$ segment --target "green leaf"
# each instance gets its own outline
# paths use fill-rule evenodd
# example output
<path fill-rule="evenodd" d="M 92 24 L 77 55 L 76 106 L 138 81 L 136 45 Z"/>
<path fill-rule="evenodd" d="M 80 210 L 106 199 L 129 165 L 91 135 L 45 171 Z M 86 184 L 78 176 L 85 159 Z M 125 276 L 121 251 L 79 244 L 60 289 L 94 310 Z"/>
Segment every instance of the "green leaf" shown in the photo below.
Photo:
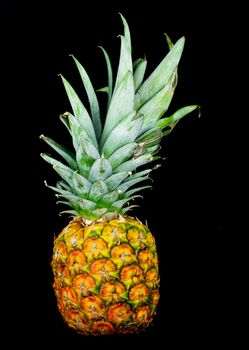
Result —
<path fill-rule="evenodd" d="M 128 175 L 129 175 L 127 171 L 123 171 L 112 175 L 107 179 L 106 178 L 105 182 L 110 192 L 111 191 L 112 191 L 123 182 L 124 179 L 128 177 Z"/>
<path fill-rule="evenodd" d="M 98 146 L 94 129 L 91 119 L 86 109 L 76 93 L 72 87 L 66 79 L 61 75 L 60 75 L 64 86 L 68 97 L 71 104 L 72 109 L 75 116 L 79 121 L 82 127 L 91 139 L 94 144 L 96 147 Z"/>
<path fill-rule="evenodd" d="M 101 205 L 110 207 L 118 198 L 119 194 L 118 190 L 114 190 L 114 191 L 108 193 L 103 196 L 98 203 L 98 205 Z"/>
<path fill-rule="evenodd" d="M 108 159 L 111 164 L 113 169 L 115 169 L 117 166 L 133 157 L 134 153 L 134 152 L 138 146 L 136 142 L 131 142 L 121 147 L 114 152 Z"/>
<path fill-rule="evenodd" d="M 46 188 L 47 187 L 60 194 L 63 194 L 68 195 L 73 193 L 71 192 L 67 190 L 66 190 L 56 187 L 48 185 L 45 181 Z"/>
<path fill-rule="evenodd" d="M 87 197 L 91 187 L 91 184 L 85 177 L 80 174 L 76 172 L 75 172 L 72 177 L 72 186 L 76 194 L 81 197 Z"/>
<path fill-rule="evenodd" d="M 42 158 L 53 166 L 54 169 L 69 186 L 69 188 L 65 187 L 65 184 L 64 186 L 69 192 L 71 188 L 74 193 L 78 196 L 83 197 L 87 196 L 91 186 L 91 183 L 85 178 L 81 175 L 75 172 L 70 168 L 61 163 L 53 158 L 45 154 L 41 154 Z"/>
<path fill-rule="evenodd" d="M 146 131 L 154 127 L 158 121 L 161 117 L 167 110 L 173 97 L 176 85 L 177 79 L 176 80 L 177 74 L 175 70 L 167 84 L 158 92 L 142 106 L 139 110 L 140 113 L 143 114 L 143 124 L 140 131 L 140 135 Z"/>
<path fill-rule="evenodd" d="M 146 102 L 167 84 L 169 80 L 179 63 L 182 53 L 184 45 L 185 38 L 183 37 L 177 41 L 177 42 L 162 61 L 152 73 L 145 81 L 139 89 L 137 93 L 139 96 L 139 105 L 142 106 Z"/>
<path fill-rule="evenodd" d="M 129 143 L 134 142 L 139 133 L 143 121 L 140 114 L 138 118 L 134 117 L 136 116 L 136 112 L 133 112 L 122 120 L 111 132 L 109 136 L 104 144 L 102 149 L 101 151 L 104 155 L 106 158 L 113 154 L 116 150 Z"/>
<path fill-rule="evenodd" d="M 73 115 L 69 114 L 68 118 L 70 125 L 72 133 L 73 143 L 76 153 L 76 158 L 80 173 L 87 178 L 91 167 L 95 160 L 100 157 L 99 153 L 97 149 L 88 135 L 82 127 L 77 119 Z"/>
<path fill-rule="evenodd" d="M 119 124 L 122 119 L 134 111 L 134 87 L 133 76 L 131 72 L 127 72 L 122 81 L 114 92 L 111 101 L 107 115 L 105 124 L 103 132 L 101 139 L 100 145 L 102 148 L 111 131 Z"/>
<path fill-rule="evenodd" d="M 71 131 L 70 126 L 68 120 L 68 112 L 65 113 L 60 115 L 60 119 L 61 121 L 67 129 L 71 136 Z"/>
<path fill-rule="evenodd" d="M 119 211 L 123 208 L 124 204 L 138 197 L 140 197 L 139 195 L 136 195 L 132 196 L 129 198 L 122 199 L 117 201 L 113 203 L 112 208 L 112 210 Z"/>
<path fill-rule="evenodd" d="M 121 41 L 121 43 L 120 56 L 118 68 L 114 90 L 115 91 L 118 87 L 127 73 L 128 71 L 133 72 L 133 68 L 131 54 L 131 39 L 130 34 L 129 27 L 124 17 L 120 14 L 124 27 L 124 36 L 120 35 Z"/>
<path fill-rule="evenodd" d="M 89 179 L 92 183 L 93 182 L 100 180 L 104 180 L 109 176 L 112 174 L 112 168 L 110 162 L 106 159 L 101 157 L 94 162 L 91 168 L 89 175 Z"/>
<path fill-rule="evenodd" d="M 147 60 L 145 59 L 140 59 L 138 63 L 134 66 L 136 67 L 134 70 L 134 87 L 136 92 L 141 85 L 142 84 L 145 73 L 145 72 L 147 65 Z"/>
<path fill-rule="evenodd" d="M 168 46 L 169 49 L 171 50 L 172 49 L 174 45 L 169 36 L 165 33 L 166 39 Z"/>
<path fill-rule="evenodd" d="M 77 162 L 76 162 L 74 158 L 74 154 L 69 150 L 65 147 L 56 142 L 50 138 L 43 135 L 41 135 L 40 138 L 46 142 L 48 144 L 59 154 L 66 160 L 69 165 L 73 170 L 77 170 L 78 168 Z"/>
<path fill-rule="evenodd" d="M 138 65 L 142 62 L 143 62 L 143 59 L 141 58 L 137 58 L 139 59 L 135 59 L 133 62 L 133 71 L 135 71 Z"/>
<path fill-rule="evenodd" d="M 123 23 L 124 29 L 124 35 L 127 40 L 128 44 L 130 48 L 131 51 L 131 39 L 130 32 L 128 24 L 126 20 L 120 12 L 119 14 L 121 17 Z"/>
<path fill-rule="evenodd" d="M 129 197 L 135 193 L 141 191 L 145 189 L 152 188 L 152 186 L 140 186 L 142 187 L 138 187 L 128 191 L 124 194 L 128 197 Z"/>
<path fill-rule="evenodd" d="M 132 171 L 139 167 L 152 161 L 153 159 L 151 155 L 149 154 L 145 154 L 137 158 L 129 160 L 125 162 L 119 166 L 114 170 L 114 174 L 115 173 L 123 171 Z"/>
<path fill-rule="evenodd" d="M 112 96 L 113 88 L 113 77 L 112 68 L 109 56 L 105 49 L 104 48 L 100 46 L 100 48 L 102 51 L 104 55 L 106 61 L 108 76 L 108 87 L 106 92 L 108 92 L 108 101 L 107 110 L 108 110 Z M 101 89 L 97 91 L 103 91 L 105 90 Z"/>
<path fill-rule="evenodd" d="M 74 210 L 67 210 L 60 212 L 60 214 L 58 215 L 65 214 L 70 214 L 72 216 L 76 216 L 80 214 L 76 211 Z M 69 204 L 70 206 L 72 205 L 70 204 Z"/>
<path fill-rule="evenodd" d="M 96 208 L 98 209 L 91 210 L 91 211 L 88 215 L 88 217 L 92 218 L 91 217 L 93 218 L 91 219 L 98 219 L 104 215 L 104 214 L 108 212 L 108 209 L 106 208 Z"/>
<path fill-rule="evenodd" d="M 104 181 L 97 181 L 95 182 L 94 182 L 91 188 L 89 195 L 89 199 L 92 201 L 97 202 L 102 196 L 108 192 L 108 188 Z"/>
<path fill-rule="evenodd" d="M 62 180 L 60 181 L 58 181 L 56 185 L 57 187 L 57 188 L 61 189 L 65 189 L 70 192 L 72 192 L 72 191 L 71 187 L 67 185 L 67 183 Z"/>
<path fill-rule="evenodd" d="M 136 207 L 139 207 L 139 205 L 130 205 L 130 206 L 122 208 L 122 210 L 120 212 L 123 216 L 126 212 L 131 210 Z"/>
<path fill-rule="evenodd" d="M 134 179 L 129 180 L 125 182 L 121 185 L 119 186 L 119 190 L 123 192 L 124 193 L 131 187 L 138 183 L 149 179 L 148 176 L 143 176 L 145 177 L 141 177 Z"/>
<path fill-rule="evenodd" d="M 62 194 L 57 196 L 67 199 L 70 202 L 74 209 L 78 212 L 80 212 L 81 208 L 83 210 L 91 210 L 96 207 L 96 203 L 93 202 L 83 198 L 77 196 L 73 194 Z"/>
<path fill-rule="evenodd" d="M 200 107 L 197 105 L 189 105 L 191 106 L 187 106 L 183 107 L 175 112 L 170 116 L 162 119 L 157 122 L 157 126 L 162 129 L 163 129 L 171 124 L 176 122 L 183 118 L 185 116 L 193 111 Z"/>
<path fill-rule="evenodd" d="M 92 116 L 93 124 L 95 132 L 97 139 L 101 138 L 100 137 L 102 128 L 101 123 L 99 105 L 95 92 L 90 79 L 87 73 L 84 68 L 76 58 L 72 55 L 71 55 L 74 61 L 75 62 L 81 77 L 84 86 L 88 97 Z"/>
<path fill-rule="evenodd" d="M 99 92 L 103 92 L 108 93 L 109 91 L 109 90 L 108 86 L 101 88 L 96 91 Z"/>
<path fill-rule="evenodd" d="M 145 170 L 137 172 L 136 172 L 133 174 L 129 176 L 128 181 L 142 177 L 149 174 L 152 170 L 153 169 L 145 169 Z"/>
<path fill-rule="evenodd" d="M 120 57 L 117 75 L 115 84 L 114 91 L 118 88 L 128 71 L 133 72 L 133 67 L 131 55 L 131 50 L 129 46 L 128 40 L 123 36 L 120 36 L 121 40 L 121 46 Z"/>
<path fill-rule="evenodd" d="M 156 144 L 160 143 L 162 136 L 162 132 L 160 128 L 159 127 L 155 127 L 148 130 L 139 137 L 136 141 L 138 142 L 141 147 L 146 148 Z"/>
<path fill-rule="evenodd" d="M 72 183 L 72 178 L 74 174 L 74 171 L 70 168 L 66 166 L 57 160 L 43 153 L 42 152 L 41 156 L 44 160 L 51 164 L 56 172 L 61 176 L 61 178 L 69 184 L 70 187 Z"/>
<path fill-rule="evenodd" d="M 151 145 L 153 146 L 146 147 L 146 152 L 151 154 L 152 155 L 156 154 L 159 150 L 160 151 L 161 148 L 159 144 L 155 144 L 157 145 Z M 162 135 L 163 137 L 163 132 Z"/>

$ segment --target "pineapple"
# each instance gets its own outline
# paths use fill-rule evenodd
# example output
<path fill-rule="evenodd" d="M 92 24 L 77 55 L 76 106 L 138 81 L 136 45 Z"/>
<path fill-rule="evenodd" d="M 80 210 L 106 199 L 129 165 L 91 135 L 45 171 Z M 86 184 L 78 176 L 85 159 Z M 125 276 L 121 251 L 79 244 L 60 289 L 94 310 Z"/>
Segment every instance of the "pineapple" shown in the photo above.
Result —
<path fill-rule="evenodd" d="M 136 192 L 152 186 L 139 184 L 149 179 L 149 174 L 155 167 L 150 166 L 151 162 L 161 158 L 157 155 L 162 137 L 169 134 L 178 121 L 197 107 L 193 105 L 182 108 L 169 116 L 162 118 L 169 106 L 177 83 L 177 69 L 184 45 L 184 36 L 174 44 L 166 35 L 169 51 L 163 60 L 145 81 L 144 77 L 147 63 L 146 59 L 138 59 L 132 62 L 130 32 L 127 22 L 121 14 L 125 34 L 121 38 L 120 60 L 114 85 L 110 60 L 106 51 L 102 48 L 108 71 L 108 87 L 99 90 L 107 93 L 107 112 L 103 126 L 96 94 L 88 75 L 83 67 L 76 58 L 72 56 L 80 75 L 88 97 L 90 108 L 89 112 L 85 107 L 69 82 L 61 76 L 73 113 L 67 112 L 59 117 L 71 135 L 75 153 L 71 151 L 49 138 L 41 135 L 42 139 L 54 149 L 65 161 L 67 165 L 43 153 L 42 158 L 52 165 L 61 178 L 55 187 L 46 185 L 55 191 L 60 203 L 68 205 L 70 209 L 63 212 L 71 215 L 72 219 L 55 240 L 51 265 L 54 273 L 54 287 L 58 308 L 67 325 L 83 335 L 99 335 L 135 333 L 145 329 L 152 321 L 156 311 L 159 298 L 159 282 L 158 259 L 155 240 L 148 227 L 137 219 L 127 215 L 127 212 L 135 206 L 132 202 L 138 196 Z"/>

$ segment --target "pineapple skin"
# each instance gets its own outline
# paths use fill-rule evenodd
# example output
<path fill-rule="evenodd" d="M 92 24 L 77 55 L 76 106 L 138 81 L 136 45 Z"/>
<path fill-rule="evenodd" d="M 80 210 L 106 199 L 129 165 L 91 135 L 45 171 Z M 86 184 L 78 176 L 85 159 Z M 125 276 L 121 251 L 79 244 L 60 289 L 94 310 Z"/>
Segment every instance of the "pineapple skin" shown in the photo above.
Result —
<path fill-rule="evenodd" d="M 100 220 L 86 223 L 83 218 L 78 216 L 73 219 L 62 231 L 55 240 L 51 265 L 53 270 L 54 278 L 53 286 L 57 300 L 58 309 L 67 325 L 83 335 L 99 335 L 137 333 L 145 329 L 152 321 L 155 315 L 159 299 L 159 280 L 158 259 L 154 237 L 146 226 L 138 220 L 128 216 L 122 216 L 109 220 Z"/>

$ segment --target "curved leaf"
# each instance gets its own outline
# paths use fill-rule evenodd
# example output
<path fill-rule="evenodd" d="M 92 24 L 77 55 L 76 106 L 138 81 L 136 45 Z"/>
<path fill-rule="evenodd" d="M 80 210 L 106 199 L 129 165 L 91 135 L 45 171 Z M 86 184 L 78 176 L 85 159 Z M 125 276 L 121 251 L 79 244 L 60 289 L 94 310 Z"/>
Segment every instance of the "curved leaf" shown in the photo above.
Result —
<path fill-rule="evenodd" d="M 68 97 L 71 104 L 72 109 L 75 116 L 79 121 L 82 127 L 91 139 L 95 146 L 98 147 L 97 142 L 93 125 L 90 117 L 86 109 L 81 101 L 75 91 L 66 79 L 61 75 L 60 75 L 64 86 Z"/>
<path fill-rule="evenodd" d="M 84 86 L 87 94 L 90 106 L 92 116 L 93 124 L 95 131 L 95 133 L 98 140 L 100 136 L 102 128 L 101 123 L 99 105 L 95 92 L 90 79 L 87 73 L 84 68 L 76 58 L 72 55 L 71 55 L 77 67 L 81 77 Z"/>
<path fill-rule="evenodd" d="M 167 84 L 169 80 L 177 66 L 180 60 L 182 53 L 185 41 L 184 36 L 176 42 L 176 43 L 166 56 L 152 73 L 145 81 L 139 89 L 137 93 L 139 96 L 139 105 L 141 106 L 153 96 L 162 88 Z"/>

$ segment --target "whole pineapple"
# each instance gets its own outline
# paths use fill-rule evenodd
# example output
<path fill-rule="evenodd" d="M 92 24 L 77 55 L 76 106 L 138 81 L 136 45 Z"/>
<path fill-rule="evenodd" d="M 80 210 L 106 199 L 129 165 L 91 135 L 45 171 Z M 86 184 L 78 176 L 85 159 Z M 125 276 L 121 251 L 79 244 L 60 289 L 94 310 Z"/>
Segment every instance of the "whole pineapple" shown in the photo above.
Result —
<path fill-rule="evenodd" d="M 98 101 L 89 77 L 80 63 L 73 57 L 83 82 L 89 101 L 91 114 L 88 112 L 72 87 L 63 76 L 62 80 L 74 114 L 67 112 L 60 117 L 71 135 L 75 151 L 74 153 L 47 137 L 41 136 L 69 165 L 65 165 L 46 154 L 41 155 L 63 179 L 54 187 L 48 186 L 57 192 L 56 196 L 62 199 L 61 203 L 68 205 L 73 209 L 64 212 L 72 215 L 73 219 L 55 239 L 52 262 L 54 277 L 54 288 L 59 310 L 68 326 L 85 335 L 98 335 L 118 333 L 133 333 L 141 331 L 149 325 L 155 315 L 159 297 L 159 279 L 157 251 L 154 238 L 147 226 L 125 213 L 134 206 L 130 202 L 138 196 L 134 193 L 151 186 L 141 186 L 140 183 L 148 179 L 149 174 L 153 168 L 146 166 L 141 171 L 137 169 L 161 158 L 157 155 L 162 137 L 168 135 L 179 120 L 198 107 L 195 105 L 182 108 L 166 118 L 161 118 L 169 107 L 177 82 L 177 68 L 184 45 L 184 38 L 180 38 L 174 46 L 166 35 L 170 51 L 149 77 L 143 82 L 147 63 L 145 59 L 139 59 L 132 63 L 130 31 L 126 21 L 121 15 L 124 27 L 124 36 L 121 36 L 121 46 L 120 59 L 114 89 L 111 64 L 107 52 L 103 49 L 108 71 L 108 86 L 100 90 L 108 93 L 108 108 L 103 129 L 101 121 Z"/>

